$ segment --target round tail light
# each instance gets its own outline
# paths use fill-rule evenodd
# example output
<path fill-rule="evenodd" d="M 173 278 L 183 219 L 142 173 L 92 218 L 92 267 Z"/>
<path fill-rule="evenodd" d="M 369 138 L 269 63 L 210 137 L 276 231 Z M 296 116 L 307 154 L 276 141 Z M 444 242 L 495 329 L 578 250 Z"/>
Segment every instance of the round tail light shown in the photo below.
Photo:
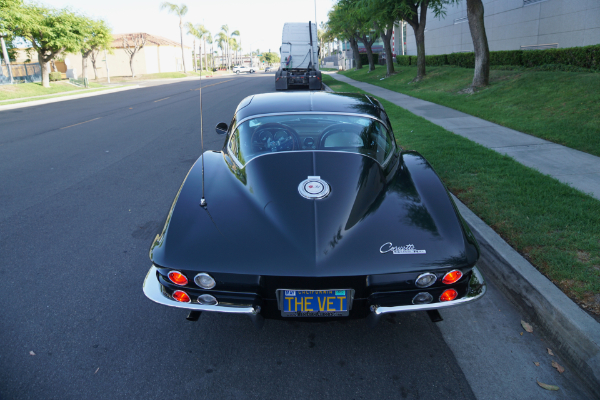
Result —
<path fill-rule="evenodd" d="M 417 277 L 416 282 L 415 280 L 415 285 L 420 288 L 423 288 L 431 286 L 437 280 L 437 276 L 435 274 L 431 273 L 423 273 Z"/>
<path fill-rule="evenodd" d="M 432 302 L 433 298 L 431 294 L 426 292 L 422 292 L 420 293 L 419 293 L 413 298 L 412 303 L 416 305 L 421 304 L 427 304 Z"/>
<path fill-rule="evenodd" d="M 206 273 L 200 273 L 195 276 L 194 280 L 197 285 L 202 288 L 207 289 L 212 289 L 216 284 L 215 280 L 209 275 Z"/>
<path fill-rule="evenodd" d="M 171 281 L 172 282 L 177 285 L 182 286 L 186 285 L 188 282 L 187 278 L 183 274 L 178 271 L 169 271 L 168 276 Z"/>
<path fill-rule="evenodd" d="M 440 301 L 449 301 L 453 300 L 457 297 L 458 293 L 457 292 L 455 289 L 448 289 L 444 291 L 440 297 Z"/>
<path fill-rule="evenodd" d="M 203 305 L 217 305 L 218 303 L 217 299 L 213 296 L 208 294 L 204 294 L 198 297 L 198 303 L 202 304 Z"/>
<path fill-rule="evenodd" d="M 461 271 L 457 270 L 452 270 L 444 275 L 442 282 L 445 284 L 451 284 L 456 282 L 461 279 L 463 275 Z"/>
<path fill-rule="evenodd" d="M 179 301 L 177 302 L 189 303 L 192 301 L 191 300 L 189 296 L 186 292 L 180 290 L 176 290 L 178 291 L 173 292 L 172 296 L 174 300 Z"/>

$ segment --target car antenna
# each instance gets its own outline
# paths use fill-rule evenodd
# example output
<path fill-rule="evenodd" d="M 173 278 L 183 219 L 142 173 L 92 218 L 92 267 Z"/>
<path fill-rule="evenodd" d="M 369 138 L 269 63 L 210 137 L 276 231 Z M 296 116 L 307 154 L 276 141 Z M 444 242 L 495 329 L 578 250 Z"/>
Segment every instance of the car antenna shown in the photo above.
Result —
<path fill-rule="evenodd" d="M 200 206 L 206 209 L 207 207 L 207 203 L 205 198 L 204 185 L 204 180 L 205 176 L 204 169 L 204 156 L 203 137 L 203 133 L 202 110 L 202 88 L 201 84 L 202 72 L 202 58 L 200 54 L 200 86 L 199 90 L 200 104 L 200 123 L 201 135 L 202 161 L 201 159 L 202 165 L 202 197 L 200 202 Z M 199 47 L 201 48 L 201 44 Z"/>

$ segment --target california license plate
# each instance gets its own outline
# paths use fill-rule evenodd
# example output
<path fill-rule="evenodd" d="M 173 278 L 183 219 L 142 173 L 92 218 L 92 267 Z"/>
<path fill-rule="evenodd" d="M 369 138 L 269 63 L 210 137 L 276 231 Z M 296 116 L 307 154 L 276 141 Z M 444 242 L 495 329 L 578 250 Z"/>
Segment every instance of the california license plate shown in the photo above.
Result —
<path fill-rule="evenodd" d="M 279 290 L 279 296 L 281 315 L 284 317 L 336 317 L 349 315 L 349 303 L 351 300 L 351 290 Z"/>

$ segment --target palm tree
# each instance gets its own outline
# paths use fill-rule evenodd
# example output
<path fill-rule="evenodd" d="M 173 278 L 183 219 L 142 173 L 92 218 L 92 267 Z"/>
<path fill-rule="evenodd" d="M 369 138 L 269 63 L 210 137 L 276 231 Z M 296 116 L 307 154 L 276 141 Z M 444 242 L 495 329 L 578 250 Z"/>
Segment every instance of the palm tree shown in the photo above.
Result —
<path fill-rule="evenodd" d="M 228 70 L 231 63 L 230 58 L 230 46 L 231 40 L 233 36 L 240 36 L 240 32 L 237 30 L 231 33 L 231 36 L 229 33 L 229 29 L 228 25 L 223 25 L 221 28 L 221 32 L 219 33 L 220 37 L 222 37 L 225 43 L 226 50 L 227 56 L 227 66 Z"/>
<path fill-rule="evenodd" d="M 233 59 L 232 63 L 235 65 L 238 65 L 238 51 L 240 47 L 236 39 L 232 37 L 229 42 L 230 46 L 230 48 L 233 52 Z"/>
<path fill-rule="evenodd" d="M 193 47 L 193 51 L 192 53 L 194 57 L 193 58 L 193 69 L 195 73 L 196 71 L 197 66 L 196 53 L 196 45 L 195 41 L 198 36 L 198 32 L 194 26 L 191 22 L 187 22 L 185 25 L 186 29 L 188 35 L 192 35 L 194 38 Z"/>
<path fill-rule="evenodd" d="M 229 32 L 229 28 L 227 24 L 226 24 L 221 27 L 220 38 L 219 40 L 222 40 L 221 45 L 222 45 L 224 41 L 225 46 L 225 50 L 227 55 L 226 58 L 226 65 L 228 70 L 229 68 L 229 37 L 230 39 Z M 220 45 L 219 47 L 223 50 L 223 49 Z"/>
<path fill-rule="evenodd" d="M 175 4 L 167 2 L 163 2 L 160 6 L 160 10 L 167 9 L 169 13 L 174 13 L 179 17 L 180 21 L 179 23 L 180 31 L 181 42 L 182 58 L 184 73 L 187 73 L 185 63 L 183 44 L 183 22 L 182 18 L 187 14 L 188 10 L 187 6 L 182 3 L 179 7 Z"/>
<path fill-rule="evenodd" d="M 211 33 L 207 30 L 205 36 L 204 34 L 205 46 L 205 63 L 207 66 L 207 70 L 208 68 L 207 58 L 206 43 L 207 43 L 211 45 L 211 58 L 212 68 L 214 68 L 214 53 L 212 43 L 213 45 L 213 39 Z"/>
<path fill-rule="evenodd" d="M 223 59 L 225 56 L 227 48 L 228 39 L 227 35 L 223 32 L 219 32 L 216 36 L 215 40 L 218 48 L 220 48 L 222 52 L 222 53 L 221 59 L 223 63 Z M 225 58 L 225 63 L 227 68 L 228 68 L 227 63 L 227 58 Z"/>
<path fill-rule="evenodd" d="M 206 70 L 207 68 L 206 50 L 206 46 L 207 38 L 210 37 L 210 32 L 201 24 L 194 25 L 188 21 L 186 24 L 187 33 L 199 39 L 200 42 L 204 41 L 205 64 Z M 209 42 L 209 44 L 212 40 L 212 37 Z"/>
<path fill-rule="evenodd" d="M 233 34 L 230 35 L 230 39 L 233 39 L 235 42 L 235 39 L 232 37 L 236 36 L 238 37 L 240 36 L 240 32 L 237 30 L 231 33 Z M 241 50 L 241 42 L 240 40 L 240 45 L 239 47 L 236 40 L 236 47 L 239 49 L 237 50 Z"/>

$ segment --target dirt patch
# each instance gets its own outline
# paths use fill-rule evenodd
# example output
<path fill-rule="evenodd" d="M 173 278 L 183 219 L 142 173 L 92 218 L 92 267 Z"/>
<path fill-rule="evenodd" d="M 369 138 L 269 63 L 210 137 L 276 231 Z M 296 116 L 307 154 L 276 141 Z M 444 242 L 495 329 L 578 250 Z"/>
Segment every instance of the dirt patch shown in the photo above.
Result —
<path fill-rule="evenodd" d="M 578 260 L 584 263 L 587 263 L 590 259 L 590 254 L 584 251 L 577 251 L 577 256 Z"/>
<path fill-rule="evenodd" d="M 564 280 L 558 283 L 559 288 L 566 294 L 584 310 L 594 317 L 598 321 L 600 322 L 600 294 L 587 291 L 582 294 L 584 295 L 578 295 L 573 288 L 577 287 L 582 288 L 584 284 L 576 282 L 573 280 Z"/>
<path fill-rule="evenodd" d="M 17 91 L 17 89 L 16 85 L 4 85 L 0 86 L 0 92 L 11 93 L 13 93 Z"/>

